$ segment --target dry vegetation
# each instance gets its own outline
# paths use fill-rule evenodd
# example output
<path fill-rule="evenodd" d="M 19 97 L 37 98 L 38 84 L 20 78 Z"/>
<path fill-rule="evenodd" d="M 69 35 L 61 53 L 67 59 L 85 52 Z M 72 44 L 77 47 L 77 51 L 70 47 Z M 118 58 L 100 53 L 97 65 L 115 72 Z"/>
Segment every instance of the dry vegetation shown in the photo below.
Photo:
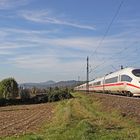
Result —
<path fill-rule="evenodd" d="M 140 98 L 130 97 L 114 95 L 110 95 L 98 93 L 94 94 L 91 93 L 89 96 L 95 100 L 100 102 L 102 105 L 103 110 L 106 111 L 111 112 L 112 110 L 116 110 L 120 112 L 123 117 L 128 117 L 134 119 L 132 120 L 136 120 L 136 122 L 140 124 Z"/>

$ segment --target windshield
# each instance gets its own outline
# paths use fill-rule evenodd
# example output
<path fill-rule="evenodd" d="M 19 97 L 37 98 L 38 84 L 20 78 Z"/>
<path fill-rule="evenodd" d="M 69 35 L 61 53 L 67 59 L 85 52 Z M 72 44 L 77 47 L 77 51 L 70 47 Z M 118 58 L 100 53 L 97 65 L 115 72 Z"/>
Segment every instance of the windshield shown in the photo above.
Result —
<path fill-rule="evenodd" d="M 135 76 L 140 77 L 140 69 L 136 69 L 131 72 L 135 75 Z"/>

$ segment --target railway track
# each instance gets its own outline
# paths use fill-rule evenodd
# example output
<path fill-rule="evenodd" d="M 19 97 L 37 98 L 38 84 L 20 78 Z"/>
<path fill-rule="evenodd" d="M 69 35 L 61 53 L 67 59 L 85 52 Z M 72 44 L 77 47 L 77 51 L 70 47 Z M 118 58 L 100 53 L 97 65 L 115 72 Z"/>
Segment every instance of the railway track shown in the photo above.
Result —
<path fill-rule="evenodd" d="M 91 94 L 102 94 L 108 96 L 112 96 L 117 97 L 126 98 L 134 100 L 140 100 L 140 96 L 136 97 L 137 96 L 128 97 L 130 96 L 125 96 L 121 94 L 115 94 L 111 93 L 113 94 L 109 93 L 111 94 L 102 93 L 98 93 L 88 92 Z"/>

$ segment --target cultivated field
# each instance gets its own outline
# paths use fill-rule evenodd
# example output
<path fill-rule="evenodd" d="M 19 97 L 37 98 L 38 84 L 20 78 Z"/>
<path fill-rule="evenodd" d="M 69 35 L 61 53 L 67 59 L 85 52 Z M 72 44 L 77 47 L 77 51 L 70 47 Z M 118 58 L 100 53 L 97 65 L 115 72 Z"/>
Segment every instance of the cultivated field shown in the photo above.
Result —
<path fill-rule="evenodd" d="M 1 140 L 30 140 L 28 139 L 35 140 L 140 140 L 140 123 L 139 119 L 140 115 L 140 108 L 139 110 L 140 103 L 140 99 L 133 99 L 120 96 L 114 96 L 102 94 L 88 94 L 78 93 L 73 93 L 74 98 L 63 100 L 58 102 L 42 104 L 34 105 L 24 105 L 20 106 L 0 107 L 0 132 Z"/>
<path fill-rule="evenodd" d="M 5 107 L 0 107 L 0 136 L 8 136 L 15 135 L 24 134 L 28 132 L 34 132 L 38 130 L 42 125 L 44 122 L 49 121 L 51 120 L 53 112 L 54 104 L 52 103 L 46 103 L 46 104 L 28 105 L 11 106 Z"/>

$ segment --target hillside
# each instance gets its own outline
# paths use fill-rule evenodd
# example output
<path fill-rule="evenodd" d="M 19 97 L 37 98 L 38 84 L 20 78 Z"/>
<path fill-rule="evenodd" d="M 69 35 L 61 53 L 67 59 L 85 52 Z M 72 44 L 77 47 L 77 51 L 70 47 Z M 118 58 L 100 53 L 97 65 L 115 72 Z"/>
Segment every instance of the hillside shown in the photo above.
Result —
<path fill-rule="evenodd" d="M 26 88 L 34 88 L 32 87 L 42 88 L 49 87 L 51 85 L 55 84 L 55 81 L 49 80 L 49 81 L 37 83 L 23 83 L 19 85 Z"/>
<path fill-rule="evenodd" d="M 38 83 L 24 83 L 19 85 L 26 88 L 33 88 L 34 87 L 42 89 L 45 88 L 54 87 L 58 86 L 56 87 L 73 87 L 83 82 L 81 81 L 70 80 L 68 81 L 62 81 L 56 82 L 51 80 L 49 81 Z"/>

